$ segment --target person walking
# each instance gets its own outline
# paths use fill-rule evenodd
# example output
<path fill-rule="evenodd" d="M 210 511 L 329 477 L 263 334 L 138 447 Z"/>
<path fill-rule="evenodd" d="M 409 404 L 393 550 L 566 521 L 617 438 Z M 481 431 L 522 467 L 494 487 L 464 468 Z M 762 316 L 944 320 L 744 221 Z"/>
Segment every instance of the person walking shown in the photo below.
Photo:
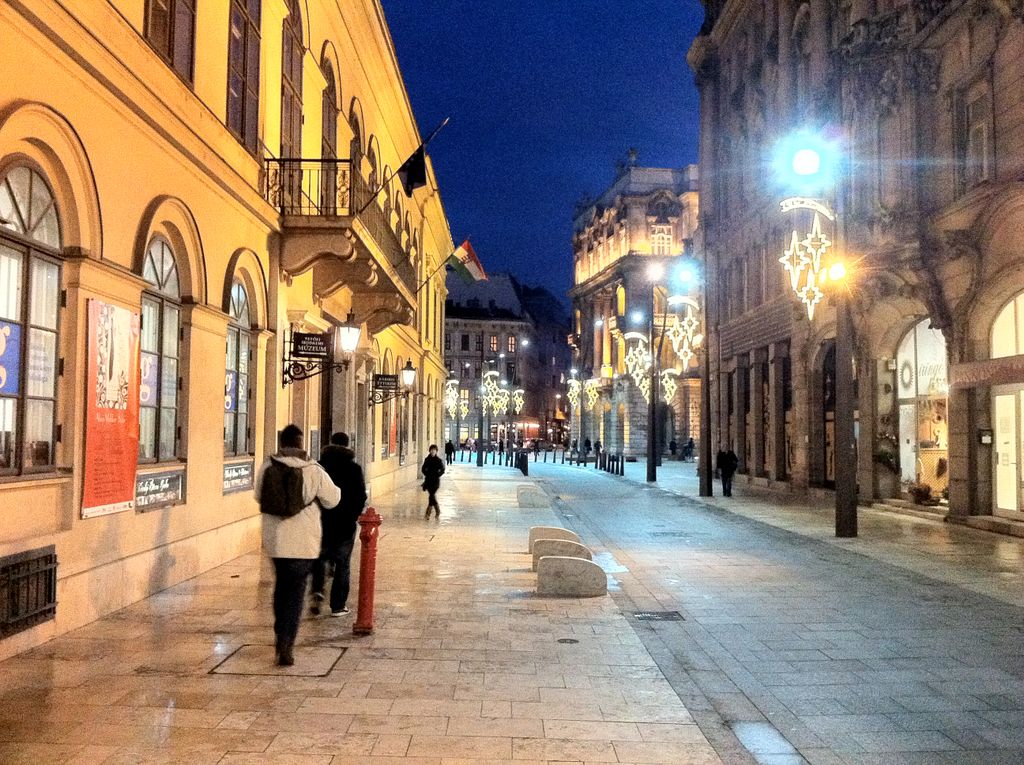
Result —
<path fill-rule="evenodd" d="M 738 457 L 730 447 L 728 450 L 723 449 L 718 452 L 716 459 L 716 468 L 719 472 L 722 483 L 723 496 L 732 497 L 732 480 L 738 466 Z"/>
<path fill-rule="evenodd" d="M 694 438 L 690 437 L 687 442 L 684 449 L 684 459 L 691 461 L 695 460 L 695 443 Z"/>
<path fill-rule="evenodd" d="M 455 447 L 450 438 L 445 445 L 445 449 L 446 463 L 450 465 L 454 463 L 454 458 L 456 451 Z"/>
<path fill-rule="evenodd" d="M 505 443 L 504 439 L 499 438 L 498 443 L 498 449 L 499 457 L 503 457 L 505 450 Z"/>
<path fill-rule="evenodd" d="M 293 651 L 301 617 L 307 581 L 321 548 L 321 528 L 320 507 L 336 507 L 341 499 L 341 492 L 321 466 L 309 459 L 303 448 L 303 431 L 292 423 L 280 432 L 278 453 L 267 458 L 261 466 L 254 483 L 254 492 L 262 513 L 262 547 L 273 561 L 275 572 L 273 603 L 277 663 L 282 666 L 294 665 Z"/>
<path fill-rule="evenodd" d="M 428 492 L 428 503 L 425 517 L 429 517 L 432 507 L 439 518 L 440 510 L 436 497 L 436 493 L 440 486 L 440 478 L 445 472 L 445 465 L 437 455 L 437 445 L 430 445 L 427 455 L 420 470 L 424 477 L 422 488 Z"/>
<path fill-rule="evenodd" d="M 583 445 L 584 453 L 584 460 L 588 459 L 590 453 L 592 449 L 592 444 L 590 439 L 586 438 Z"/>
<path fill-rule="evenodd" d="M 678 446 L 676 441 L 673 438 L 669 443 L 669 448 L 671 459 L 675 459 L 676 457 Z M 685 453 L 684 458 L 685 460 Z"/>
<path fill-rule="evenodd" d="M 347 601 L 350 590 L 350 564 L 356 536 L 358 518 L 363 511 L 367 497 L 363 470 L 356 462 L 348 434 L 339 431 L 331 436 L 330 443 L 323 451 L 319 462 L 341 493 L 340 503 L 329 509 L 321 507 L 322 540 L 320 556 L 314 564 L 312 574 L 312 602 L 310 610 L 315 615 L 319 615 L 324 600 L 328 565 L 333 567 L 333 577 L 329 601 L 331 616 L 338 617 L 348 614 Z"/>
<path fill-rule="evenodd" d="M 602 444 L 600 440 L 596 440 L 594 444 L 595 455 L 596 459 L 600 459 L 602 448 Z"/>

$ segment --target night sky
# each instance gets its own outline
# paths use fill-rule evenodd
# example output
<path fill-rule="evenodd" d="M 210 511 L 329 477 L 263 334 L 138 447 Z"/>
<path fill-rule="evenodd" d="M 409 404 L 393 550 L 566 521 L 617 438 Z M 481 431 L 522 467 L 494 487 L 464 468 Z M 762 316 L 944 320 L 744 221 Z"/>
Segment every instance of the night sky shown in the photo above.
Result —
<path fill-rule="evenodd" d="M 597 195 L 613 181 L 615 161 L 625 158 L 629 146 L 638 148 L 642 165 L 677 167 L 697 161 L 699 99 L 684 57 L 704 15 L 697 0 L 382 0 L 420 130 L 425 135 L 446 115 L 452 120 L 429 147 L 456 245 L 469 236 L 487 271 L 510 271 L 528 284 L 543 284 L 562 297 L 571 284 L 571 220 L 575 203 L 584 194 Z"/>

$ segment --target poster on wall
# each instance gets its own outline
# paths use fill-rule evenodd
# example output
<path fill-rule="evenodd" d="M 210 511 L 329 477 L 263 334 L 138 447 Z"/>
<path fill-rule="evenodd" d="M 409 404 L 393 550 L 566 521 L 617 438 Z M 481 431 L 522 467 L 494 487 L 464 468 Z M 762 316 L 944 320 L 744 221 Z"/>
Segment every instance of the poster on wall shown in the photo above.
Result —
<path fill-rule="evenodd" d="M 124 308 L 93 299 L 88 301 L 88 319 L 85 448 L 82 518 L 87 518 L 135 509 L 135 501 L 139 430 L 140 315 Z"/>

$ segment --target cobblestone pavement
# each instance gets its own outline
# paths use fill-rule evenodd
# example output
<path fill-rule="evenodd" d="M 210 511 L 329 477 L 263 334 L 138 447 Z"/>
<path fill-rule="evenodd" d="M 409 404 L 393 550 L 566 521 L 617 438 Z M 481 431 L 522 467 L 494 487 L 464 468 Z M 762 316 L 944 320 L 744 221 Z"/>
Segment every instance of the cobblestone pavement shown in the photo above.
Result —
<path fill-rule="evenodd" d="M 692 464 L 668 467 L 660 476 L 668 491 L 643 484 L 643 464 L 631 465 L 624 480 L 585 468 L 530 464 L 531 473 L 553 497 L 562 520 L 598 552 L 614 580 L 613 598 L 623 612 L 679 611 L 682 622 L 631 622 L 704 733 L 728 763 L 735 740 L 743 743 L 761 763 L 994 764 L 1024 762 L 1024 640 L 1020 589 L 1022 542 L 951 525 L 862 509 L 861 534 L 857 540 L 834 540 L 828 504 L 748 491 L 730 500 L 696 501 Z"/>
<path fill-rule="evenodd" d="M 528 526 L 557 522 L 550 499 L 537 485 L 509 469 L 456 466 L 443 481 L 441 520 L 422 518 L 425 495 L 410 491 L 376 505 L 385 517 L 380 546 L 377 629 L 371 638 L 352 638 L 351 617 L 307 619 L 302 624 L 294 669 L 273 666 L 269 566 L 256 555 L 243 557 L 22 655 L 0 663 L 0 763 L 72 763 L 76 765 L 144 763 L 327 765 L 480 765 L 496 763 L 750 763 L 753 759 L 739 750 L 711 746 L 615 601 L 606 597 L 581 601 L 537 598 L 526 547 Z"/>

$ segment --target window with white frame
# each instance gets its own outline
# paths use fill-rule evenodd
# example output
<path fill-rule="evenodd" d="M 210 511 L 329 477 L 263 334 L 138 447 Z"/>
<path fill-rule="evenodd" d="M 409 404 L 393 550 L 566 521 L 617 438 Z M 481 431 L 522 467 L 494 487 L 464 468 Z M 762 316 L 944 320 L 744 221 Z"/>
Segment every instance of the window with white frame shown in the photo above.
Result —
<path fill-rule="evenodd" d="M 151 241 L 146 253 L 143 269 L 143 277 L 150 285 L 150 289 L 144 292 L 142 298 L 140 417 L 139 462 L 153 462 L 173 460 L 178 457 L 179 374 L 181 313 L 179 273 L 171 246 L 164 237 L 156 236 Z"/>
<path fill-rule="evenodd" d="M 47 183 L 40 174 L 26 166 L 16 165 L 0 176 L 0 475 L 50 471 L 55 465 L 56 423 L 61 267 L 57 254 L 63 244 L 55 199 Z"/>
<path fill-rule="evenodd" d="M 651 225 L 651 242 L 652 254 L 657 255 L 663 255 L 667 256 L 672 254 L 672 225 Z"/>
<path fill-rule="evenodd" d="M 226 349 L 224 436 L 224 449 L 225 457 L 252 454 L 249 414 L 252 342 L 250 304 L 244 285 L 236 280 L 231 288 L 229 309 L 230 321 L 228 328 Z"/>

